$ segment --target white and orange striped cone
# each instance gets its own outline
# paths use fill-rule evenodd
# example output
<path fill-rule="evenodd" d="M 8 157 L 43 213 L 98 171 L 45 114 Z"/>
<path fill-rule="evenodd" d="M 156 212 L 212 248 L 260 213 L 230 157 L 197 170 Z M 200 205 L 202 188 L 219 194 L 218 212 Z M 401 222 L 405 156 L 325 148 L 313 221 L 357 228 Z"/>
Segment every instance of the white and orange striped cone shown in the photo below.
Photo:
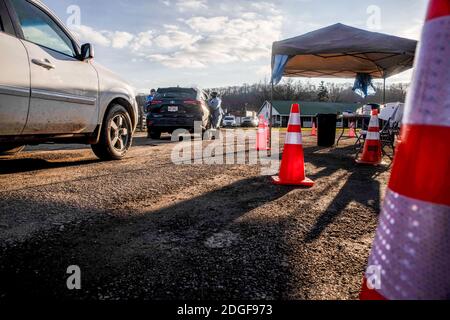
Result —
<path fill-rule="evenodd" d="M 403 124 L 402 137 L 393 166 L 391 177 L 384 203 L 376 236 L 369 261 L 360 298 L 366 300 L 382 299 L 393 300 L 445 300 L 450 298 L 450 153 L 449 145 L 450 137 L 450 82 L 450 0 L 431 0 L 420 46 L 420 52 L 416 59 L 415 74 L 407 100 Z"/>
<path fill-rule="evenodd" d="M 286 138 L 279 176 L 275 177 L 272 177 L 274 184 L 281 185 L 301 186 L 310 187 L 314 186 L 314 182 L 306 177 L 305 175 L 304 152 L 302 144 L 302 136 L 300 112 L 300 108 L 298 104 L 293 104 L 291 110 L 290 118 Z"/>
<path fill-rule="evenodd" d="M 258 129 L 257 134 L 257 145 L 256 147 L 257 151 L 265 151 L 270 150 L 268 143 L 269 135 L 268 124 L 265 119 L 263 115 L 261 115 L 259 121 Z"/>
<path fill-rule="evenodd" d="M 355 125 L 355 124 L 353 121 L 350 125 L 350 128 L 348 137 L 351 138 L 356 138 Z"/>
<path fill-rule="evenodd" d="M 317 136 L 317 128 L 314 120 L 313 122 L 311 134 L 311 136 L 315 136 L 313 137 Z"/>
<path fill-rule="evenodd" d="M 381 164 L 382 160 L 382 150 L 380 138 L 380 133 L 378 115 L 378 110 L 373 110 L 367 134 L 363 152 L 361 157 L 355 161 L 359 164 L 370 165 L 377 165 Z"/>

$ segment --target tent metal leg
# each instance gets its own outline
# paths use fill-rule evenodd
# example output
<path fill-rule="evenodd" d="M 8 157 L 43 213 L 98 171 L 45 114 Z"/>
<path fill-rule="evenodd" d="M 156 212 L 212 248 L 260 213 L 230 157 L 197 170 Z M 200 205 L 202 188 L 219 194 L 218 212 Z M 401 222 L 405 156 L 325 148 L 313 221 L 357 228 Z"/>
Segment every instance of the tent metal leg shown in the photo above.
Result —
<path fill-rule="evenodd" d="M 272 137 L 273 119 L 273 95 L 274 87 L 273 78 L 271 81 L 271 92 L 269 117 L 269 142 L 268 142 L 270 150 L 272 147 Z"/>

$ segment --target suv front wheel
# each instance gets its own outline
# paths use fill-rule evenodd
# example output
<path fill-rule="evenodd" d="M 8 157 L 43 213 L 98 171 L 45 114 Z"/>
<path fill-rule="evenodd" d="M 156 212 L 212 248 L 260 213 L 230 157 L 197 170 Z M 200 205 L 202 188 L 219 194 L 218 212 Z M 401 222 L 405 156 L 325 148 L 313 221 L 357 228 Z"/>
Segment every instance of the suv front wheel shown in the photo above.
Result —
<path fill-rule="evenodd" d="M 117 104 L 110 108 L 101 129 L 100 140 L 98 144 L 92 145 L 92 149 L 96 156 L 103 160 L 121 160 L 126 154 L 130 148 L 132 143 L 132 123 L 127 110 L 122 106 Z"/>

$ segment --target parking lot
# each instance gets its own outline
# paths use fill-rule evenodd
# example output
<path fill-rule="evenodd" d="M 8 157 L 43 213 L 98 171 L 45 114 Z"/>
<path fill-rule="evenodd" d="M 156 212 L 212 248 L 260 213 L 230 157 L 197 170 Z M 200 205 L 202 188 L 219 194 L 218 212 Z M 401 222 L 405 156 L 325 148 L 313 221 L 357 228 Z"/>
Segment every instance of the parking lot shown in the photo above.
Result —
<path fill-rule="evenodd" d="M 377 217 L 389 174 L 389 167 L 357 167 L 354 162 L 354 140 L 344 141 L 337 150 L 317 148 L 314 137 L 304 136 L 306 172 L 317 184 L 310 189 L 273 186 L 268 176 L 261 176 L 259 165 L 174 165 L 170 159 L 174 145 L 168 136 L 156 142 L 138 133 L 127 159 L 117 162 L 100 162 L 87 146 L 33 146 L 14 158 L 0 158 L 0 298 L 51 297 L 59 299 L 80 298 L 113 300 L 120 299 L 357 299 L 377 222 Z M 66 268 L 71 265 L 78 265 L 82 273 L 82 290 L 69 291 L 66 286 Z"/>

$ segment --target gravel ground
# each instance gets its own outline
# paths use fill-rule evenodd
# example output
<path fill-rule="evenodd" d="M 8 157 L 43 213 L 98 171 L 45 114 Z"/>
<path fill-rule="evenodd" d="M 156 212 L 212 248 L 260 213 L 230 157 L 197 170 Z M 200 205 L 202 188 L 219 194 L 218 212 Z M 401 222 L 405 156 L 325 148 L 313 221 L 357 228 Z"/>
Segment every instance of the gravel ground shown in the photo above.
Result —
<path fill-rule="evenodd" d="M 121 162 L 99 162 L 86 146 L 43 146 L 30 148 L 17 157 L 0 159 L 0 298 L 108 299 L 126 299 L 356 299 L 377 223 L 377 217 L 389 174 L 389 167 L 359 167 L 354 164 L 352 141 L 347 141 L 337 149 L 318 149 L 312 137 L 304 137 L 306 172 L 317 183 L 311 190 L 271 185 L 269 177 L 260 175 L 260 167 L 247 165 L 173 165 L 170 157 L 174 144 L 168 140 L 154 141 L 138 135 L 130 155 Z M 66 268 L 71 265 L 79 265 L 82 273 L 82 290 L 70 291 L 66 288 Z"/>

